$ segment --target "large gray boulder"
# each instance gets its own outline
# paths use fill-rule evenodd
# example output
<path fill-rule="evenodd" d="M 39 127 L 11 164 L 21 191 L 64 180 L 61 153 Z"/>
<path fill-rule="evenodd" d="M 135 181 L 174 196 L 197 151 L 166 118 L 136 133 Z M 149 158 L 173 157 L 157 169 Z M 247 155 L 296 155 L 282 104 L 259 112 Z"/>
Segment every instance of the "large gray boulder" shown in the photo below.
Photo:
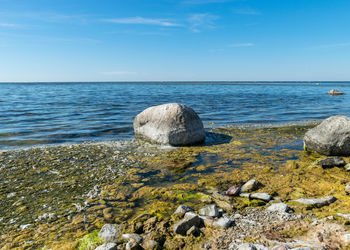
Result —
<path fill-rule="evenodd" d="M 192 108 L 178 103 L 170 103 L 148 108 L 136 116 L 133 123 L 135 136 L 145 138 L 161 144 L 168 144 L 174 146 L 179 146 L 190 145 L 200 143 L 205 140 L 205 133 L 202 122 L 199 117 Z"/>
<path fill-rule="evenodd" d="M 304 141 L 305 149 L 309 151 L 314 151 L 324 155 L 331 156 L 350 156 L 350 118 L 345 116 L 334 116 L 325 120 L 320 124 L 314 128 L 307 131 L 304 137 Z"/>

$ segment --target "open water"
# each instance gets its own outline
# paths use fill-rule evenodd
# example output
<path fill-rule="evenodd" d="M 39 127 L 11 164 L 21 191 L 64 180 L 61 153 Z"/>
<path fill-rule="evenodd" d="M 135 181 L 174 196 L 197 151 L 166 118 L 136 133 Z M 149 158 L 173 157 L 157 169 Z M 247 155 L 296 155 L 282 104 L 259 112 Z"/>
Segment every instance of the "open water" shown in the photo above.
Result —
<path fill-rule="evenodd" d="M 11 149 L 26 146 L 67 143 L 78 143 L 86 141 L 103 141 L 133 139 L 132 123 L 135 116 L 147 107 L 170 102 L 180 102 L 193 108 L 199 115 L 203 121 L 206 128 L 236 125 L 241 124 L 273 124 L 318 121 L 333 115 L 350 115 L 350 82 L 323 82 L 319 83 L 313 82 L 227 83 L 178 83 L 156 83 L 0 83 L 0 149 Z M 343 91 L 346 95 L 333 97 L 326 94 L 329 90 L 334 88 Z"/>

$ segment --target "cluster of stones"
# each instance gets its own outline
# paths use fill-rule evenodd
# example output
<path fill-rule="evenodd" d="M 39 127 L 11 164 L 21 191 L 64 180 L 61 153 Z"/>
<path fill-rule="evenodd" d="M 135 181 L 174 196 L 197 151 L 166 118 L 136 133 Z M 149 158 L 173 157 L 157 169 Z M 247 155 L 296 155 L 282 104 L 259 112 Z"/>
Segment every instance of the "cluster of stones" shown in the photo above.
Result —
<path fill-rule="evenodd" d="M 228 228 L 234 225 L 234 222 L 230 219 L 223 216 L 223 209 L 219 210 L 217 206 L 215 204 L 211 205 L 208 205 L 200 209 L 199 214 L 195 213 L 193 208 L 185 205 L 180 205 L 176 210 L 174 214 L 178 216 L 183 216 L 183 218 L 175 224 L 173 228 L 175 233 L 185 236 L 190 235 L 198 236 L 202 233 L 200 229 L 202 227 Z"/>
<path fill-rule="evenodd" d="M 126 242 L 125 249 L 131 250 L 146 249 L 160 249 L 159 243 L 151 239 L 144 239 L 141 235 L 133 233 L 122 234 L 120 225 L 109 224 L 105 224 L 102 228 L 99 233 L 99 237 L 104 243 L 96 248 L 96 250 L 116 250 L 119 244 Z"/>

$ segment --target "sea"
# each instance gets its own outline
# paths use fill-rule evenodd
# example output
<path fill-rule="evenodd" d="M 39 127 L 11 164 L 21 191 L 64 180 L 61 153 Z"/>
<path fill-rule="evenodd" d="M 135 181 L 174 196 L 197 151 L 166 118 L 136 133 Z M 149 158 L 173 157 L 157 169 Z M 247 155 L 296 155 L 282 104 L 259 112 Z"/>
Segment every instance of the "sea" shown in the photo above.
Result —
<path fill-rule="evenodd" d="M 191 107 L 195 110 L 202 120 L 205 128 L 209 130 L 215 127 L 224 127 L 250 125 L 288 125 L 320 121 L 330 116 L 337 115 L 350 115 L 350 82 L 81 82 L 67 83 L 52 82 L 48 83 L 0 83 L 0 150 L 9 150 L 27 147 L 47 145 L 122 140 L 133 140 L 133 120 L 136 115 L 148 107 L 173 102 L 182 103 Z M 330 96 L 326 93 L 332 89 L 338 89 L 346 94 L 341 96 Z"/>

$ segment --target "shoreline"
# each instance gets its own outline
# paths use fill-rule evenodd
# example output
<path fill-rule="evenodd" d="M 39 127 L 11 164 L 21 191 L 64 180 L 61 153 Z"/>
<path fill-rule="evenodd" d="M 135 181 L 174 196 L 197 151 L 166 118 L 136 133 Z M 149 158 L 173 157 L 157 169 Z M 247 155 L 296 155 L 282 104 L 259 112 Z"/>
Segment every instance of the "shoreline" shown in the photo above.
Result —
<path fill-rule="evenodd" d="M 224 129 L 253 129 L 276 128 L 284 127 L 303 126 L 313 126 L 318 124 L 323 120 L 321 119 L 317 120 L 292 121 L 285 122 L 271 123 L 249 123 L 235 124 L 220 126 L 214 126 L 205 128 L 207 134 L 210 134 L 213 130 Z M 125 143 L 129 143 L 136 139 L 132 136 L 128 139 L 104 140 L 99 141 L 97 140 L 90 140 L 79 142 L 72 142 L 40 144 L 36 144 L 25 146 L 6 146 L 0 147 L 0 153 L 3 152 L 12 151 L 27 150 L 33 148 L 44 148 L 64 146 L 85 145 L 104 144 Z"/>
<path fill-rule="evenodd" d="M 0 182 L 1 206 L 0 219 L 1 239 L 0 248 L 46 247 L 56 249 L 63 246 L 69 249 L 85 249 L 86 244 L 95 247 L 101 243 L 96 235 L 102 226 L 109 223 L 120 225 L 124 233 L 138 233 L 145 237 L 149 234 L 166 249 L 200 247 L 207 243 L 219 249 L 227 249 L 234 240 L 241 240 L 255 243 L 272 244 L 265 233 L 257 227 L 239 237 L 235 233 L 238 227 L 225 230 L 212 228 L 203 228 L 204 235 L 197 237 L 185 237 L 174 234 L 171 227 L 180 219 L 172 216 L 177 206 L 184 204 L 193 207 L 196 211 L 207 204 L 215 203 L 225 211 L 227 216 L 247 230 L 243 220 L 257 218 L 265 227 L 270 228 L 268 221 L 269 215 L 263 212 L 270 203 L 242 197 L 234 197 L 227 201 L 218 199 L 213 193 L 221 194 L 231 186 L 243 183 L 253 178 L 265 185 L 257 191 L 272 195 L 274 202 L 280 201 L 285 202 L 296 211 L 291 215 L 294 222 L 276 218 L 276 224 L 284 227 L 276 232 L 284 232 L 285 240 L 302 239 L 311 229 L 309 220 L 319 221 L 323 218 L 333 216 L 331 223 L 341 224 L 345 220 L 337 216 L 338 212 L 346 214 L 349 206 L 343 188 L 347 173 L 339 168 L 324 170 L 315 166 L 314 162 L 322 156 L 304 153 L 300 140 L 310 126 L 241 129 L 237 128 L 215 128 L 210 133 L 211 142 L 200 146 L 172 148 L 129 140 L 124 143 L 99 143 L 30 148 L 25 150 L 7 151 L 0 154 L 1 169 Z M 304 197 L 320 197 L 331 194 L 337 197 L 337 202 L 322 208 L 312 209 L 293 203 L 292 200 Z M 136 229 L 136 219 L 145 214 L 149 214 L 156 222 L 142 222 L 142 231 Z M 234 218 L 235 214 L 243 215 L 242 219 Z M 259 233 L 267 237 L 254 238 Z M 233 207 L 233 211 L 228 211 L 228 205 Z M 120 245 L 121 249 L 125 246 L 125 242 Z M 223 236 L 227 240 L 219 241 Z M 344 158 L 349 163 L 350 158 Z"/>

